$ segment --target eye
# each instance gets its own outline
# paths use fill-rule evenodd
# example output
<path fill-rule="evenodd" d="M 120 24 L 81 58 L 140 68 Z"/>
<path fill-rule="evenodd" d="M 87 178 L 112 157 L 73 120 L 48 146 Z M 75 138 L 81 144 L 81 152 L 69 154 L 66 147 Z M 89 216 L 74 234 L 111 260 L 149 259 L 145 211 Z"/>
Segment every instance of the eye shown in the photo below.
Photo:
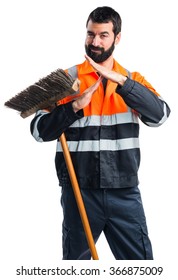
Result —
<path fill-rule="evenodd" d="M 87 37 L 91 39 L 92 38 L 93 39 L 95 35 L 93 33 L 89 33 L 88 31 L 87 36 Z"/>
<path fill-rule="evenodd" d="M 106 34 L 101 34 L 100 37 L 102 39 L 107 38 L 109 36 Z"/>

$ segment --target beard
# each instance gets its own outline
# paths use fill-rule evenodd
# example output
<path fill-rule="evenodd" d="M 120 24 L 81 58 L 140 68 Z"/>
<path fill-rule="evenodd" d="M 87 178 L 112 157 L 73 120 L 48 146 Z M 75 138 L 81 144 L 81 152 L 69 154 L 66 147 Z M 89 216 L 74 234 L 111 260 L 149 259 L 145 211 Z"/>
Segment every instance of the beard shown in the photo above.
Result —
<path fill-rule="evenodd" d="M 108 59 L 112 54 L 114 50 L 115 46 L 115 42 L 113 42 L 111 46 L 108 50 L 105 51 L 104 48 L 96 47 L 90 44 L 88 45 L 89 46 L 85 45 L 85 50 L 87 55 L 91 58 L 97 63 L 101 63 Z M 93 52 L 92 50 L 100 51 L 100 53 Z"/>

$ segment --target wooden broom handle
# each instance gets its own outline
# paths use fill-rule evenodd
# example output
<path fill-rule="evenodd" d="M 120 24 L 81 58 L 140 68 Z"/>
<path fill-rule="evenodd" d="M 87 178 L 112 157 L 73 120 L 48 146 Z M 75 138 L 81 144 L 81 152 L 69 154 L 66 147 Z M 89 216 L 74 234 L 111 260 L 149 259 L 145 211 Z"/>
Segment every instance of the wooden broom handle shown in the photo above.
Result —
<path fill-rule="evenodd" d="M 66 139 L 64 133 L 60 136 L 60 140 L 62 147 L 64 156 L 67 167 L 71 182 L 75 197 L 79 211 L 84 229 L 87 240 L 91 253 L 93 260 L 99 260 L 96 249 L 94 241 L 90 227 L 84 204 L 83 201 L 78 183 L 73 165 L 70 153 L 68 147 Z"/>

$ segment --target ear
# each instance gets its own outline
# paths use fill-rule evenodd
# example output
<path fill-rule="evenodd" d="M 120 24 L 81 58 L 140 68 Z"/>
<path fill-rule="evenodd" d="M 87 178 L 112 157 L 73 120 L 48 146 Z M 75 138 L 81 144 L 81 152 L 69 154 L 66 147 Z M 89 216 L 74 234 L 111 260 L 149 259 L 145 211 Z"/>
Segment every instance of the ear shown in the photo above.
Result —
<path fill-rule="evenodd" d="M 116 45 L 120 42 L 121 36 L 121 32 L 119 32 L 116 36 L 115 41 L 115 45 Z"/>

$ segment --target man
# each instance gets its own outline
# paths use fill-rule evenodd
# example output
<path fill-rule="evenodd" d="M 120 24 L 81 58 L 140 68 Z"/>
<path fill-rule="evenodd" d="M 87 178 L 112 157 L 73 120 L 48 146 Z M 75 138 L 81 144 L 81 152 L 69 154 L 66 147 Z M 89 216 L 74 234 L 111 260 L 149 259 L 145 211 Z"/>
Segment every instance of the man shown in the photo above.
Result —
<path fill-rule="evenodd" d="M 145 216 L 140 193 L 138 186 L 139 182 L 137 173 L 140 161 L 139 138 L 139 127 L 138 118 L 147 125 L 155 127 L 160 125 L 169 117 L 170 110 L 168 106 L 151 85 L 138 72 L 130 73 L 113 58 L 114 47 L 119 43 L 121 35 L 121 19 L 118 13 L 110 7 L 98 7 L 89 15 L 86 26 L 87 32 L 85 43 L 86 59 L 82 64 L 74 66 L 67 70 L 74 78 L 78 77 L 81 82 L 79 95 L 75 99 L 71 96 L 59 101 L 57 106 L 52 112 L 38 111 L 31 124 L 31 132 L 37 141 L 50 141 L 58 139 L 63 132 L 65 133 L 86 209 L 95 242 L 97 241 L 103 231 L 115 258 L 122 260 L 136 260 L 153 259 L 152 249 L 148 234 Z M 64 214 L 63 227 L 63 260 L 71 259 L 88 260 L 91 256 L 73 193 L 60 142 L 58 141 L 55 161 L 57 173 L 62 190 L 61 202 Z"/>

